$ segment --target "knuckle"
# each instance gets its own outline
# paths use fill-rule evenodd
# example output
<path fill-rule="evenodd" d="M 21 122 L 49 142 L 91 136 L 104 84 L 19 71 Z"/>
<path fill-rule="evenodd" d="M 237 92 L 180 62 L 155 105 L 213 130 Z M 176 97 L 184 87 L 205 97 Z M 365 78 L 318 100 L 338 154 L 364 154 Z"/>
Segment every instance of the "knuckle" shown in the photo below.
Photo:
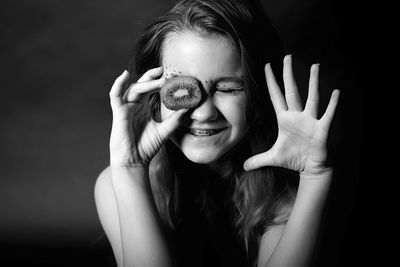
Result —
<path fill-rule="evenodd" d="M 154 69 L 150 69 L 146 71 L 144 75 L 153 74 L 154 73 Z"/>
<path fill-rule="evenodd" d="M 110 102 L 111 110 L 114 112 L 115 111 L 117 106 L 115 102 L 111 100 Z"/>
<path fill-rule="evenodd" d="M 115 93 L 116 92 L 110 91 L 108 94 L 108 95 L 111 100 L 118 97 L 120 96 Z"/>
<path fill-rule="evenodd" d="M 122 75 L 120 76 L 118 76 L 114 81 L 114 85 L 121 83 L 123 79 Z"/>
<path fill-rule="evenodd" d="M 129 85 L 126 89 L 126 93 L 136 90 L 137 90 L 138 83 L 133 83 Z"/>

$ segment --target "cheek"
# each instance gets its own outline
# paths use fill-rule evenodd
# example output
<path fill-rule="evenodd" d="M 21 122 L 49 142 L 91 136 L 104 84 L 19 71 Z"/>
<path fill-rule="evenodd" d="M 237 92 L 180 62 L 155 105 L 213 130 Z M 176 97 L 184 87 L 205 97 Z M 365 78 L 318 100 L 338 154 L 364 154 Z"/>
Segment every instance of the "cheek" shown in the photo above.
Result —
<path fill-rule="evenodd" d="M 245 98 L 241 96 L 235 96 L 233 97 L 225 96 L 224 99 L 220 98 L 217 102 L 218 107 L 221 112 L 225 118 L 231 125 L 235 132 L 240 132 L 244 131 L 246 123 L 246 111 Z"/>

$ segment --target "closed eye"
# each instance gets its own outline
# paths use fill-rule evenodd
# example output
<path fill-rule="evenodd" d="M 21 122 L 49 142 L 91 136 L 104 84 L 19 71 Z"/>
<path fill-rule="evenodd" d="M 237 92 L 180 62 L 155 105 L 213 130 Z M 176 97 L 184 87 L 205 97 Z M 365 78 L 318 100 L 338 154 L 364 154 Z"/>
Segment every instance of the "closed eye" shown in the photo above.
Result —
<path fill-rule="evenodd" d="M 231 95 L 238 94 L 244 91 L 243 81 L 241 78 L 235 77 L 228 77 L 220 79 L 217 83 L 216 81 L 215 88 L 216 92 L 227 94 Z"/>
<path fill-rule="evenodd" d="M 243 88 L 217 88 L 216 92 L 226 94 L 238 94 L 244 91 Z"/>

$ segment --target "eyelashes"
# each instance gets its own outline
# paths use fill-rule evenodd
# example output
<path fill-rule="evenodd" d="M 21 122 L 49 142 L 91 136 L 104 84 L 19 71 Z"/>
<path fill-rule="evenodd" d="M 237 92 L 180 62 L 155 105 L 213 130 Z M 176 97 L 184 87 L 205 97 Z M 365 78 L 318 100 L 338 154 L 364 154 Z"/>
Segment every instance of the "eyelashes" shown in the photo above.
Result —
<path fill-rule="evenodd" d="M 218 92 L 225 94 L 238 94 L 244 91 L 244 90 L 243 86 L 239 85 L 241 86 L 234 84 L 230 84 L 232 85 L 217 85 L 215 91 Z"/>
<path fill-rule="evenodd" d="M 217 93 L 226 94 L 234 95 L 239 94 L 245 90 L 241 89 L 223 89 L 221 90 L 217 89 L 216 91 Z"/>

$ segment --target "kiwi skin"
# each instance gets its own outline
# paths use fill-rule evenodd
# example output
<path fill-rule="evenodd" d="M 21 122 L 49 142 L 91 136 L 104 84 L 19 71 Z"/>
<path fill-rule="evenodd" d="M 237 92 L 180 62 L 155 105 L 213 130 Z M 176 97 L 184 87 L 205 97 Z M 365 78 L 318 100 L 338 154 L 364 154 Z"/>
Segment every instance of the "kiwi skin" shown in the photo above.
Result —
<path fill-rule="evenodd" d="M 198 83 L 196 79 L 190 76 L 177 76 L 168 80 L 167 80 L 163 87 L 161 88 L 160 92 L 160 96 L 162 101 L 167 108 L 171 110 L 178 110 L 184 108 L 192 108 L 198 105 L 201 100 L 202 95 Z M 181 97 L 174 96 L 174 92 L 178 90 L 187 90 L 188 94 Z"/>

